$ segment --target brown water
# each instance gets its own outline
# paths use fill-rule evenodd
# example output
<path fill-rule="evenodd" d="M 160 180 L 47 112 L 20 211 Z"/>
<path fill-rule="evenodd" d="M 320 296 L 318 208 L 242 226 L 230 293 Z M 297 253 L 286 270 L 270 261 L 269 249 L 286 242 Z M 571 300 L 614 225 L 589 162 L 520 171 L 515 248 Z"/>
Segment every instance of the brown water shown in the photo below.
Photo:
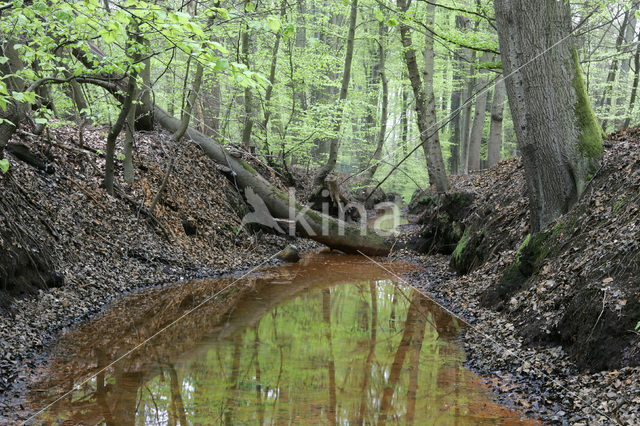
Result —
<path fill-rule="evenodd" d="M 35 422 L 61 422 L 89 424 L 358 424 L 408 423 L 421 424 L 525 423 L 517 413 L 497 404 L 479 378 L 463 366 L 464 354 L 457 339 L 461 324 L 412 289 L 395 286 L 395 277 L 362 258 L 324 253 L 306 256 L 299 264 L 268 268 L 241 283 L 247 291 L 238 291 L 202 306 L 96 377 L 90 378 L 105 366 L 194 307 L 207 296 L 234 282 L 229 279 L 195 281 L 146 291 L 120 301 L 100 318 L 64 337 L 49 368 L 32 388 L 31 408 L 42 408 L 75 386 L 75 391 L 50 406 Z M 398 273 L 412 268 L 409 264 L 397 263 L 390 266 Z M 233 312 L 221 315 L 231 304 L 237 304 Z"/>

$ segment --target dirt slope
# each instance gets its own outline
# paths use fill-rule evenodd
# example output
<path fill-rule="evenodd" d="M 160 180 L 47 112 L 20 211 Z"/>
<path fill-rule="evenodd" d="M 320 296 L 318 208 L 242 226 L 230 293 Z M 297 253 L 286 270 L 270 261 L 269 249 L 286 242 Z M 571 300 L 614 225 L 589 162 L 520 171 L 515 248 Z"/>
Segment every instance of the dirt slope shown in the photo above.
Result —
<path fill-rule="evenodd" d="M 412 207 L 418 210 L 426 206 L 419 219 L 425 225 L 409 244 L 433 252 L 451 254 L 450 265 L 459 272 L 469 274 L 456 279 L 485 306 L 504 312 L 516 325 L 527 342 L 545 345 L 561 344 L 582 370 L 594 371 L 640 365 L 640 338 L 634 329 L 640 317 L 640 129 L 636 128 L 609 137 L 601 164 L 578 204 L 569 212 L 537 237 L 529 237 L 527 207 L 522 169 L 518 160 L 507 160 L 488 170 L 453 179 L 452 191 L 465 194 L 467 202 L 452 206 L 452 196 L 439 199 L 429 192 L 415 195 Z M 457 211 L 459 217 L 452 217 L 451 210 Z"/>
<path fill-rule="evenodd" d="M 247 268 L 265 261 L 290 241 L 282 237 L 250 231 L 242 227 L 241 218 L 248 210 L 233 184 L 195 147 L 186 142 L 175 154 L 175 147 L 167 145 L 170 135 L 160 132 L 139 133 L 136 138 L 135 183 L 130 186 L 121 183 L 121 191 L 110 197 L 100 186 L 104 161 L 102 154 L 107 128 L 84 128 L 84 148 L 78 147 L 78 128 L 63 127 L 42 138 L 32 137 L 21 130 L 11 142 L 25 145 L 46 167 L 41 170 L 22 161 L 9 151 L 5 153 L 11 162 L 9 174 L 0 174 L 0 282 L 4 285 L 0 294 L 0 391 L 5 389 L 30 366 L 52 336 L 74 323 L 97 312 L 117 294 L 152 284 Z M 144 213 L 161 182 L 169 155 L 178 155 L 165 195 L 156 210 L 157 220 L 151 220 Z M 122 176 L 121 162 L 117 161 L 116 174 Z"/>

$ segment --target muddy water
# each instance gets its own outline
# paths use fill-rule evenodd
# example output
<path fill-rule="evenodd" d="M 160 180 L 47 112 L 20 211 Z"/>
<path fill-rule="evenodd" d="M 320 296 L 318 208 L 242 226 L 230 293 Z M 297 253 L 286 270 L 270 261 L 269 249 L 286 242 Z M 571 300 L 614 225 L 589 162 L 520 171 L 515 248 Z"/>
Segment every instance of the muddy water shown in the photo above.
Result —
<path fill-rule="evenodd" d="M 460 324 L 415 291 L 395 285 L 396 277 L 361 258 L 324 253 L 306 256 L 299 264 L 268 268 L 235 284 L 230 278 L 179 284 L 143 292 L 116 304 L 100 318 L 67 335 L 61 341 L 52 362 L 31 390 L 31 407 L 37 409 L 54 403 L 34 421 L 38 423 L 127 424 L 360 424 L 409 423 L 420 424 L 517 423 L 525 421 L 516 413 L 496 403 L 480 379 L 463 366 L 464 354 L 457 340 Z M 99 371 L 150 336 L 156 336 L 104 372 Z M 231 293 L 198 307 L 205 298 L 231 284 Z M 390 266 L 396 274 L 413 268 L 407 264 L 397 263 Z M 56 402 L 60 395 L 71 389 L 75 390 Z"/>

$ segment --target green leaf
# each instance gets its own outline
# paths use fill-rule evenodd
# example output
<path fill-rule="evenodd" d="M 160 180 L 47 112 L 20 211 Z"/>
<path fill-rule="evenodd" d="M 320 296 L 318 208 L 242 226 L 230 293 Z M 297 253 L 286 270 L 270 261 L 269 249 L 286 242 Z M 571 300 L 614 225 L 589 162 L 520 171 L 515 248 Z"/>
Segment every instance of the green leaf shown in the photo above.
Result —
<path fill-rule="evenodd" d="M 33 120 L 38 124 L 42 124 L 43 125 L 48 123 L 48 121 L 47 119 L 42 117 L 38 117 Z"/>
<path fill-rule="evenodd" d="M 374 14 L 376 18 L 379 22 L 383 22 L 384 18 L 384 16 L 382 12 L 378 9 L 374 9 Z"/>
<path fill-rule="evenodd" d="M 0 56 L 0 64 L 5 64 L 9 59 L 8 57 L 4 56 Z"/>
<path fill-rule="evenodd" d="M 229 50 L 220 43 L 212 40 L 211 40 L 209 41 L 208 42 L 209 46 L 214 49 L 217 50 L 223 54 L 226 54 L 228 51 Z"/>
<path fill-rule="evenodd" d="M 27 92 L 22 92 L 24 101 L 30 103 L 30 104 L 34 104 L 36 100 L 36 94 L 37 93 L 33 92 L 25 91 Z"/>
<path fill-rule="evenodd" d="M 255 6 L 250 2 L 248 2 L 245 7 L 245 11 L 248 12 L 253 12 L 255 10 Z"/>
<path fill-rule="evenodd" d="M 115 42 L 116 38 L 115 32 L 111 31 L 104 31 L 101 33 L 101 37 L 104 42 L 108 44 L 113 44 L 111 43 Z"/>
<path fill-rule="evenodd" d="M 280 21 L 277 17 L 273 16 L 269 16 L 266 18 L 267 24 L 267 25 L 271 31 L 276 32 L 280 31 L 281 25 Z"/>
<path fill-rule="evenodd" d="M 219 58 L 218 60 L 217 58 L 215 69 L 220 71 L 225 70 L 229 68 L 229 62 L 227 59 L 223 58 Z"/>
<path fill-rule="evenodd" d="M 392 17 L 388 19 L 387 23 L 388 25 L 394 27 L 392 26 L 396 26 L 400 23 L 399 22 L 396 18 Z"/>
<path fill-rule="evenodd" d="M 285 27 L 283 33 L 284 38 L 287 42 L 295 33 L 295 27 L 292 23 L 288 23 Z"/>
<path fill-rule="evenodd" d="M 1 170 L 3 174 L 8 172 L 10 165 L 8 159 L 4 158 L 0 160 L 0 172 Z"/>

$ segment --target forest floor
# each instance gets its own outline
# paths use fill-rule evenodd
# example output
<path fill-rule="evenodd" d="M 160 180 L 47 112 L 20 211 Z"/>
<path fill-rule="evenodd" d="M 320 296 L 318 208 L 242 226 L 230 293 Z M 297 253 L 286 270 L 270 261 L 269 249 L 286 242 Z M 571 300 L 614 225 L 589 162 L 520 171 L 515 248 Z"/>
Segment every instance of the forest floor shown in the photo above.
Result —
<path fill-rule="evenodd" d="M 430 265 L 425 272 L 414 273 L 408 281 L 439 300 L 471 325 L 464 338 L 470 366 L 496 385 L 495 389 L 530 415 L 541 415 L 543 419 L 582 424 L 603 423 L 639 424 L 640 419 L 640 339 L 636 327 L 640 319 L 640 127 L 610 136 L 599 167 L 576 206 L 535 238 L 528 237 L 528 210 L 522 166 L 517 159 L 507 160 L 490 169 L 452 178 L 452 193 L 465 193 L 465 197 L 453 196 L 440 200 L 428 191 L 415 195 L 412 207 L 423 227 L 405 236 L 410 245 L 428 253 L 420 263 Z M 452 234 L 457 234 L 459 241 L 452 244 Z"/>
<path fill-rule="evenodd" d="M 104 157 L 101 153 L 107 128 L 84 128 L 84 148 L 78 148 L 78 128 L 64 127 L 51 132 L 50 137 L 37 138 L 19 131 L 11 142 L 25 145 L 43 162 L 55 167 L 53 174 L 41 171 L 9 154 L 10 172 L 0 178 L 0 208 L 2 212 L 0 242 L 0 272 L 19 282 L 30 280 L 33 268 L 24 252 L 32 252 L 35 262 L 45 257 L 55 276 L 46 290 L 27 285 L 0 292 L 0 418 L 17 419 L 25 383 L 31 371 L 41 363 L 46 349 L 56 336 L 99 312 L 116 297 L 131 291 L 160 284 L 243 271 L 258 265 L 278 261 L 272 257 L 292 240 L 277 235 L 249 231 L 240 224 L 243 213 L 249 211 L 237 189 L 194 145 L 184 144 L 177 154 L 164 145 L 171 135 L 161 132 L 138 133 L 137 137 L 135 183 L 124 186 L 111 197 L 101 186 Z M 178 155 L 175 167 L 155 215 L 157 219 L 152 221 L 144 213 L 160 184 L 170 155 Z M 311 241 L 301 240 L 296 243 L 301 250 L 316 245 Z M 121 162 L 117 161 L 117 173 L 121 174 Z M 0 274 L 0 283 L 8 277 Z"/>

